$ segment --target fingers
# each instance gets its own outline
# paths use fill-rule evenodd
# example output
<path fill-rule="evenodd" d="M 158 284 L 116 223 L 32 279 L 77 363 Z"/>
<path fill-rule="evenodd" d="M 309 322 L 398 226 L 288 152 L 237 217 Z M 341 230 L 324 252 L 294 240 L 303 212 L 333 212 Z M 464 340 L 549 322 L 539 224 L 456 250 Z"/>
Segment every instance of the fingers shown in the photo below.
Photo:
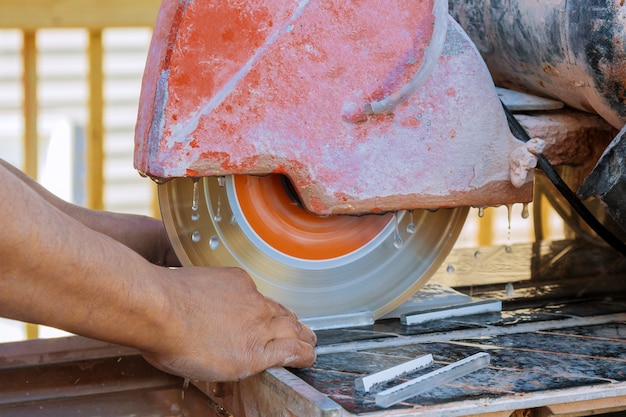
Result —
<path fill-rule="evenodd" d="M 293 311 L 278 303 L 266 297 L 264 297 L 272 317 L 266 324 L 263 337 L 265 341 L 261 347 L 262 349 L 263 360 L 267 367 L 283 366 L 294 367 L 309 367 L 314 363 L 316 358 L 315 347 L 317 340 L 315 333 L 307 326 L 298 320 L 297 316 Z"/>
<path fill-rule="evenodd" d="M 313 346 L 317 343 L 317 338 L 314 332 L 307 326 L 298 320 L 295 315 L 291 316 L 280 316 L 272 318 L 271 327 L 271 340 L 276 339 L 282 339 L 293 338 L 301 341 Z"/>
<path fill-rule="evenodd" d="M 273 339 L 278 339 L 294 337 L 313 346 L 315 346 L 317 339 L 316 335 L 310 328 L 299 321 L 295 313 L 286 307 L 266 297 L 265 297 L 272 314 L 272 319 L 270 324 L 272 328 L 272 333 Z"/>
<path fill-rule="evenodd" d="M 316 355 L 314 345 L 303 341 L 290 338 L 284 339 L 275 339 L 270 341 L 265 347 L 265 351 L 266 359 L 270 367 L 282 366 L 303 368 L 312 366 L 316 359 Z"/>
<path fill-rule="evenodd" d="M 295 314 L 290 310 L 282 306 L 276 310 L 281 314 L 274 316 L 271 322 L 271 334 L 274 336 L 264 345 L 264 354 L 270 367 L 277 366 L 300 367 L 309 367 L 314 363 L 316 358 L 315 347 L 317 340 L 316 334 L 307 326 L 298 320 Z"/>

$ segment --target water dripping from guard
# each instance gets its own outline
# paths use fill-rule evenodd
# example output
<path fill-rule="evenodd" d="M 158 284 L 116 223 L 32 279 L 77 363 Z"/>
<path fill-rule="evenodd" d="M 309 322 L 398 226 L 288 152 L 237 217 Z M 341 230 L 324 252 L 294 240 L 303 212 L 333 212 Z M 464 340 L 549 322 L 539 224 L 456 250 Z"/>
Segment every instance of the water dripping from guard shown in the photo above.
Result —
<path fill-rule="evenodd" d="M 527 203 L 523 203 L 523 205 L 521 215 L 522 219 L 528 219 L 529 217 L 529 204 Z"/>
<path fill-rule="evenodd" d="M 411 235 L 416 233 L 416 226 L 414 223 L 413 212 L 414 214 L 413 210 L 410 210 L 409 212 L 410 220 L 408 225 L 407 226 L 407 233 L 411 234 Z"/>
<path fill-rule="evenodd" d="M 216 213 L 213 218 L 216 223 L 217 223 L 221 222 L 222 218 L 221 211 L 221 196 L 218 195 L 217 200 L 217 206 Z"/>
<path fill-rule="evenodd" d="M 509 241 L 510 243 L 511 237 L 511 232 L 512 212 L 513 206 L 512 204 L 508 204 L 506 205 L 507 209 L 507 241 Z"/>
<path fill-rule="evenodd" d="M 192 211 L 196 212 L 198 210 L 199 196 L 199 179 L 197 178 L 193 178 L 192 200 L 192 204 L 191 207 Z"/>
<path fill-rule="evenodd" d="M 399 224 L 398 213 L 394 211 L 393 219 L 394 217 L 394 235 L 393 244 L 396 249 L 401 249 L 403 245 L 403 240 L 400 234 L 399 229 Z"/>

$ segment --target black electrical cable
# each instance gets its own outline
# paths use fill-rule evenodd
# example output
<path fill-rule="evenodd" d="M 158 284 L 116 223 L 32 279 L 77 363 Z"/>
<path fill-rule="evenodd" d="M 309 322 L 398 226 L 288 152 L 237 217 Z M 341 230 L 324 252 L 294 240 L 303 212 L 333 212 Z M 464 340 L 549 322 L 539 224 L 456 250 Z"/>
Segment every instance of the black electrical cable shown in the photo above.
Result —
<path fill-rule="evenodd" d="M 581 218 L 593 229 L 595 233 L 599 236 L 613 248 L 624 255 L 626 255 L 626 244 L 623 242 L 611 232 L 592 214 L 560 176 L 544 155 L 538 155 L 538 167 L 544 171 L 546 175 Z M 521 141 L 527 142 L 531 139 L 529 135 L 506 106 L 502 103 L 511 132 Z"/>

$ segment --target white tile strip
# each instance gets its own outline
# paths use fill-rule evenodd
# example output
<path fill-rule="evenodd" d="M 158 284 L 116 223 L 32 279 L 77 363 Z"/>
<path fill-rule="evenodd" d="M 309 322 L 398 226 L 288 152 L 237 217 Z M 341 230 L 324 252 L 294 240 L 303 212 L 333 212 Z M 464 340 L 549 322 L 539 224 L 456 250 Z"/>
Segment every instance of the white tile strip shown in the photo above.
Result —
<path fill-rule="evenodd" d="M 498 300 L 487 300 L 454 306 L 423 311 L 415 313 L 401 315 L 401 321 L 403 325 L 413 325 L 431 321 L 455 317 L 494 312 L 500 312 L 502 309 L 502 302 Z"/>
<path fill-rule="evenodd" d="M 357 391 L 368 392 L 374 385 L 389 381 L 401 375 L 431 366 L 434 362 L 431 354 L 427 354 L 416 358 L 393 367 L 366 376 L 355 379 L 355 387 Z"/>
<path fill-rule="evenodd" d="M 490 359 L 490 354 L 481 352 L 464 359 L 404 383 L 378 393 L 375 397 L 376 405 L 383 408 L 387 408 L 407 399 L 414 397 L 422 393 L 451 381 L 488 366 Z"/>

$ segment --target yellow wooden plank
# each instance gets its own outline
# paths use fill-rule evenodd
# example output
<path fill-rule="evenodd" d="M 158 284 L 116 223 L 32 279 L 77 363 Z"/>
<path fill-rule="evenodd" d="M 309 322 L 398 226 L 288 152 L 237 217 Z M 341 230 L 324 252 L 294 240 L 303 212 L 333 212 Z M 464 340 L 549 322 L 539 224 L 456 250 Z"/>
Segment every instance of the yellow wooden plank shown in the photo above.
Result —
<path fill-rule="evenodd" d="M 28 340 L 35 339 L 39 338 L 39 326 L 36 324 L 29 323 L 25 323 L 26 331 L 26 337 Z"/>
<path fill-rule="evenodd" d="M 25 31 L 23 34 L 23 49 L 22 53 L 23 69 L 23 113 L 24 127 L 23 150 L 24 154 L 23 159 L 23 171 L 33 179 L 37 179 L 38 157 L 38 110 L 37 87 L 38 80 L 37 71 L 37 58 L 36 35 L 36 31 Z"/>
<path fill-rule="evenodd" d="M 161 0 L 21 0 L 0 0 L 0 28 L 14 28 L 26 30 L 35 30 L 41 28 L 63 28 L 80 27 L 88 29 L 102 29 L 108 27 L 116 27 L 153 26 Z"/>
<path fill-rule="evenodd" d="M 102 31 L 94 30 L 89 33 L 88 61 L 89 65 L 89 115 L 86 148 L 86 184 L 87 206 L 91 208 L 100 210 L 104 208 L 103 192 L 104 180 L 104 170 L 103 166 L 104 154 L 103 148 L 104 122 L 103 110 L 104 106 L 103 87 L 103 54 Z"/>
<path fill-rule="evenodd" d="M 605 398 L 574 402 L 570 402 L 563 404 L 550 405 L 550 406 L 545 407 L 550 411 L 544 415 L 551 416 L 562 416 L 566 417 L 573 416 L 584 416 L 609 413 L 614 413 L 617 415 L 625 415 L 616 413 L 622 412 L 626 410 L 626 396 L 619 396 L 617 397 Z"/>

